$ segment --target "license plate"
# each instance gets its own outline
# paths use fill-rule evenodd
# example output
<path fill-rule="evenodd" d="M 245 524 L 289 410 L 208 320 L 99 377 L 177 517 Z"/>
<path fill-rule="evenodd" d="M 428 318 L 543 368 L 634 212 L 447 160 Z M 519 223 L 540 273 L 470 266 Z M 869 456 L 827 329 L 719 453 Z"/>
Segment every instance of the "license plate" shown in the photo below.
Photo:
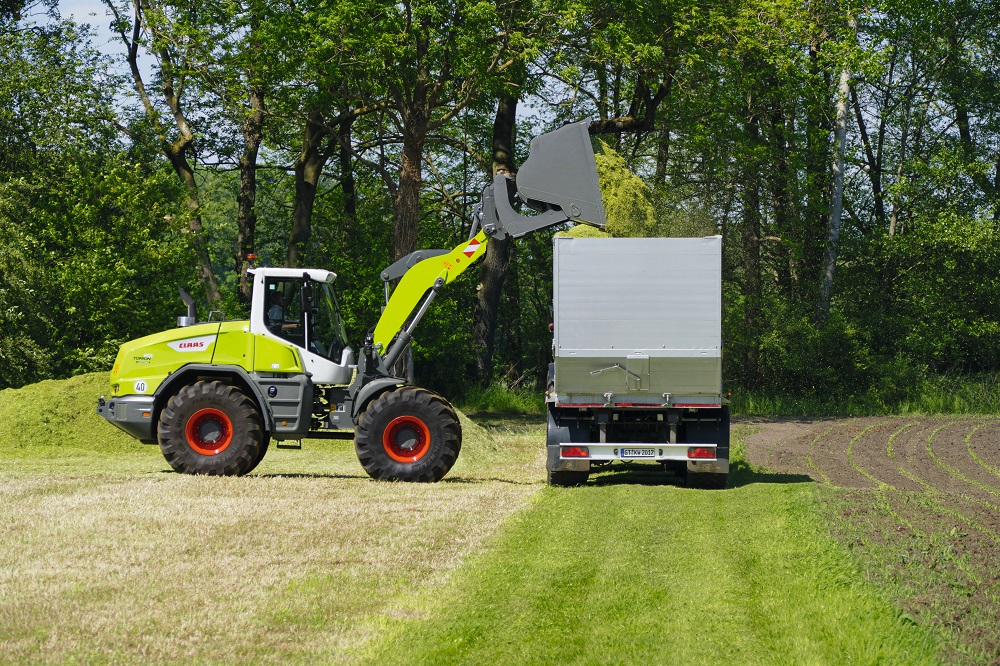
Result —
<path fill-rule="evenodd" d="M 655 457 L 655 448 L 620 448 L 620 458 L 651 458 Z"/>

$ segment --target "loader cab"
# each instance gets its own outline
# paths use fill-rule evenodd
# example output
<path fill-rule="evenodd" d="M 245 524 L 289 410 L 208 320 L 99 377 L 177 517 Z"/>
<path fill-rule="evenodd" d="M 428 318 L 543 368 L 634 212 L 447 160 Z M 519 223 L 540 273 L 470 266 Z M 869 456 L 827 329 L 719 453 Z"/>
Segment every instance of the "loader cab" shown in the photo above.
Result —
<path fill-rule="evenodd" d="M 344 384 L 350 382 L 354 367 L 354 353 L 347 342 L 345 329 L 332 283 L 337 276 L 333 272 L 313 269 L 261 268 L 254 271 L 254 286 L 251 310 L 251 332 L 294 345 L 301 356 L 305 370 L 311 374 L 313 382 L 319 384 Z"/>

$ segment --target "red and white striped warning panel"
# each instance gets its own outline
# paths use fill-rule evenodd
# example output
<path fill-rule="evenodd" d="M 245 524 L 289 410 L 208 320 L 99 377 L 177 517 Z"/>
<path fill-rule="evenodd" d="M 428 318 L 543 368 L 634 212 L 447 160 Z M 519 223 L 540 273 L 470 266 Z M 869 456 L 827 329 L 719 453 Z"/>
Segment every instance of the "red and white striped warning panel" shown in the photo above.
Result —
<path fill-rule="evenodd" d="M 471 258 L 479 248 L 480 242 L 475 238 L 470 241 L 468 245 L 463 251 L 463 252 L 467 257 Z"/>

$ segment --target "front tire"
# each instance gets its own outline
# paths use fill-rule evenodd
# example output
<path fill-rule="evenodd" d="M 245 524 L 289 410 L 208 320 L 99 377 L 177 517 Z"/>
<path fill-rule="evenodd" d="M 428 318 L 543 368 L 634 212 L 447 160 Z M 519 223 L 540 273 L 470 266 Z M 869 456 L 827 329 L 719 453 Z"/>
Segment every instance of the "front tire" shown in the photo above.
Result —
<path fill-rule="evenodd" d="M 259 463 L 266 446 L 260 415 L 256 407 L 245 394 L 235 387 L 218 381 L 200 381 L 183 388 L 169 400 L 159 416 L 158 441 L 164 457 L 174 470 L 181 473 L 233 476 L 246 474 Z"/>
<path fill-rule="evenodd" d="M 413 387 L 405 387 L 385 392 L 370 403 L 360 419 L 355 432 L 355 448 L 360 463 L 371 477 L 378 480 L 432 482 L 439 481 L 453 466 L 460 452 L 462 436 L 460 423 L 454 410 L 444 398 L 424 389 Z"/>

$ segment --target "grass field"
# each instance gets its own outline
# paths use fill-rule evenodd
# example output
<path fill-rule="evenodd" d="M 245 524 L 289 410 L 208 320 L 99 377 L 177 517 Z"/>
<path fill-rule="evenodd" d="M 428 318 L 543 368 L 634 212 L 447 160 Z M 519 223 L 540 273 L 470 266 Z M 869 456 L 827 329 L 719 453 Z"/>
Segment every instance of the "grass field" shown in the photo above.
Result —
<path fill-rule="evenodd" d="M 254 474 L 243 478 L 190 478 L 172 473 L 156 448 L 137 444 L 93 415 L 93 401 L 104 385 L 99 375 L 0 392 L 0 662 L 100 662 L 595 663 L 937 663 L 941 651 L 933 633 L 903 614 L 860 574 L 854 559 L 826 529 L 815 483 L 802 475 L 769 474 L 738 460 L 731 489 L 723 492 L 692 491 L 649 466 L 614 466 L 577 490 L 544 487 L 543 422 L 535 417 L 463 423 L 465 441 L 459 462 L 443 483 L 429 485 L 380 484 L 367 479 L 357 462 L 350 441 L 306 442 L 302 451 L 272 450 Z"/>

